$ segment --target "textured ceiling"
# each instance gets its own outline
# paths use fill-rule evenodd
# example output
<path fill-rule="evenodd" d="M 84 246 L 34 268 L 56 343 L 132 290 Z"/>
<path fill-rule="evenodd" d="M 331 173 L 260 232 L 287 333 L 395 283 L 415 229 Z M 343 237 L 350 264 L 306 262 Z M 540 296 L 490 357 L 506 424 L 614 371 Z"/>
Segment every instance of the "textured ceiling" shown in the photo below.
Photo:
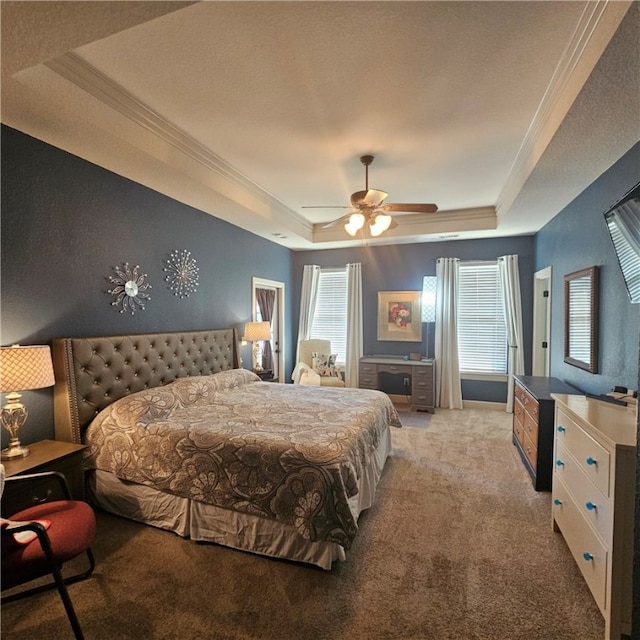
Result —
<path fill-rule="evenodd" d="M 628 79 L 638 79 L 638 9 L 623 42 L 603 53 L 631 4 L 626 2 L 415 2 L 2 2 L 2 122 L 276 242 L 297 249 L 353 245 L 340 226 L 325 231 L 321 224 L 343 215 L 344 209 L 305 209 L 306 205 L 347 205 L 350 193 L 364 188 L 364 170 L 358 158 L 366 152 L 376 156 L 369 173 L 369 186 L 389 192 L 388 202 L 437 202 L 438 214 L 396 215 L 397 227 L 372 243 L 431 241 L 452 236 L 471 238 L 534 233 L 638 140 L 638 95 Z M 628 94 L 602 117 L 603 96 L 611 96 L 613 82 Z M 608 142 L 596 151 L 587 142 L 595 135 Z M 567 127 L 584 134 L 582 142 L 561 132 Z"/>

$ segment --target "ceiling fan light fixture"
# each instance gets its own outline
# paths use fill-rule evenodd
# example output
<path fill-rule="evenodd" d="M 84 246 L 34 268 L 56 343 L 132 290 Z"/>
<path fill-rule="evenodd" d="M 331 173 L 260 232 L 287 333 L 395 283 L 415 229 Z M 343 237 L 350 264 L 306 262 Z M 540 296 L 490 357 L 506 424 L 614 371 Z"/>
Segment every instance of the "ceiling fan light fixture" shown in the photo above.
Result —
<path fill-rule="evenodd" d="M 372 236 L 376 237 L 380 235 L 390 227 L 392 220 L 392 216 L 385 214 L 377 214 L 370 223 L 370 232 Z"/>
<path fill-rule="evenodd" d="M 359 230 L 364 226 L 365 222 L 365 218 L 363 214 L 359 213 L 354 213 L 349 217 L 349 221 L 345 225 L 345 229 L 350 236 L 355 236 L 358 230 Z"/>

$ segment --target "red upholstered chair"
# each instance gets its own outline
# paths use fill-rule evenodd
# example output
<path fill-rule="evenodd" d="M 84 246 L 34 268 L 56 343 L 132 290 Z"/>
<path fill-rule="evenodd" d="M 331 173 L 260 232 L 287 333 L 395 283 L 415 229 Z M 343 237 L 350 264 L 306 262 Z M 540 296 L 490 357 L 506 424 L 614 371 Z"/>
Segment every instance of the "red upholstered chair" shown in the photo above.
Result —
<path fill-rule="evenodd" d="M 73 500 L 65 477 L 56 471 L 11 477 L 4 479 L 5 489 L 11 484 L 27 484 L 36 480 L 40 484 L 44 478 L 58 484 L 57 491 L 61 490 L 66 499 L 40 503 L 10 515 L 7 520 L 2 520 L 2 540 L 1 563 L 2 591 L 14 588 L 48 575 L 53 575 L 53 581 L 3 596 L 1 600 L 3 604 L 53 588 L 58 589 L 76 638 L 82 640 L 83 634 L 73 607 L 66 585 L 82 580 L 90 576 L 96 566 L 90 547 L 96 533 L 96 519 L 93 511 L 87 503 Z M 89 566 L 86 570 L 64 578 L 60 569 L 64 563 L 83 554 L 87 556 Z"/>

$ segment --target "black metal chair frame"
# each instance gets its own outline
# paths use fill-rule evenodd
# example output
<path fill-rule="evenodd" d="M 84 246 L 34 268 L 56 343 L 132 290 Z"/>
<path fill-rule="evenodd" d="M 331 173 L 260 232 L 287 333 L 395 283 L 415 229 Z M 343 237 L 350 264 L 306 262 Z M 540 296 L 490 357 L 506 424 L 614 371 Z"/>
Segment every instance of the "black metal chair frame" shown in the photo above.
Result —
<path fill-rule="evenodd" d="M 67 577 L 62 576 L 61 568 L 56 561 L 47 531 L 43 525 L 37 522 L 22 522 L 16 523 L 11 523 L 3 530 L 8 533 L 16 533 L 26 531 L 30 531 L 36 534 L 49 565 L 54 581 L 4 596 L 0 600 L 1 604 L 9 603 L 42 592 L 57 588 L 77 640 L 82 640 L 84 637 L 66 586 L 85 579 L 92 574 L 95 567 L 95 560 L 91 549 L 87 548 L 85 552 L 89 562 L 89 566 L 86 570 Z M 5 484 L 27 483 L 34 480 L 49 477 L 56 480 L 66 500 L 73 500 L 66 478 L 62 473 L 52 471 L 5 478 Z"/>

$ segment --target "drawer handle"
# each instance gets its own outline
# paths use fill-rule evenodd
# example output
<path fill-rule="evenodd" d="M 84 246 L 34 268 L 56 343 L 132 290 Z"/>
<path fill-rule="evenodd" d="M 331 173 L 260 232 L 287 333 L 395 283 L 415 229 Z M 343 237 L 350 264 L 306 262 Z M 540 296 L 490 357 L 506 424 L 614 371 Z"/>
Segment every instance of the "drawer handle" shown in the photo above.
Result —
<path fill-rule="evenodd" d="M 559 506 L 562 505 L 562 501 L 560 499 L 556 498 L 555 498 L 553 502 L 555 506 Z"/>
<path fill-rule="evenodd" d="M 597 510 L 597 505 L 590 501 L 588 501 L 585 505 L 587 509 L 587 510 L 592 511 Z"/>
<path fill-rule="evenodd" d="M 559 467 L 560 467 L 564 466 L 564 462 L 561 460 L 557 460 L 556 462 L 556 466 Z"/>
<path fill-rule="evenodd" d="M 560 433 L 562 433 L 566 431 L 565 427 L 564 427 L 561 425 L 560 424 L 557 428 L 557 431 Z"/>
<path fill-rule="evenodd" d="M 597 460 L 593 458 L 591 456 L 586 459 L 586 463 L 591 466 L 597 465 Z"/>
<path fill-rule="evenodd" d="M 583 555 L 584 560 L 587 561 L 593 561 L 594 557 L 593 554 L 592 554 L 588 552 L 584 552 Z"/>

